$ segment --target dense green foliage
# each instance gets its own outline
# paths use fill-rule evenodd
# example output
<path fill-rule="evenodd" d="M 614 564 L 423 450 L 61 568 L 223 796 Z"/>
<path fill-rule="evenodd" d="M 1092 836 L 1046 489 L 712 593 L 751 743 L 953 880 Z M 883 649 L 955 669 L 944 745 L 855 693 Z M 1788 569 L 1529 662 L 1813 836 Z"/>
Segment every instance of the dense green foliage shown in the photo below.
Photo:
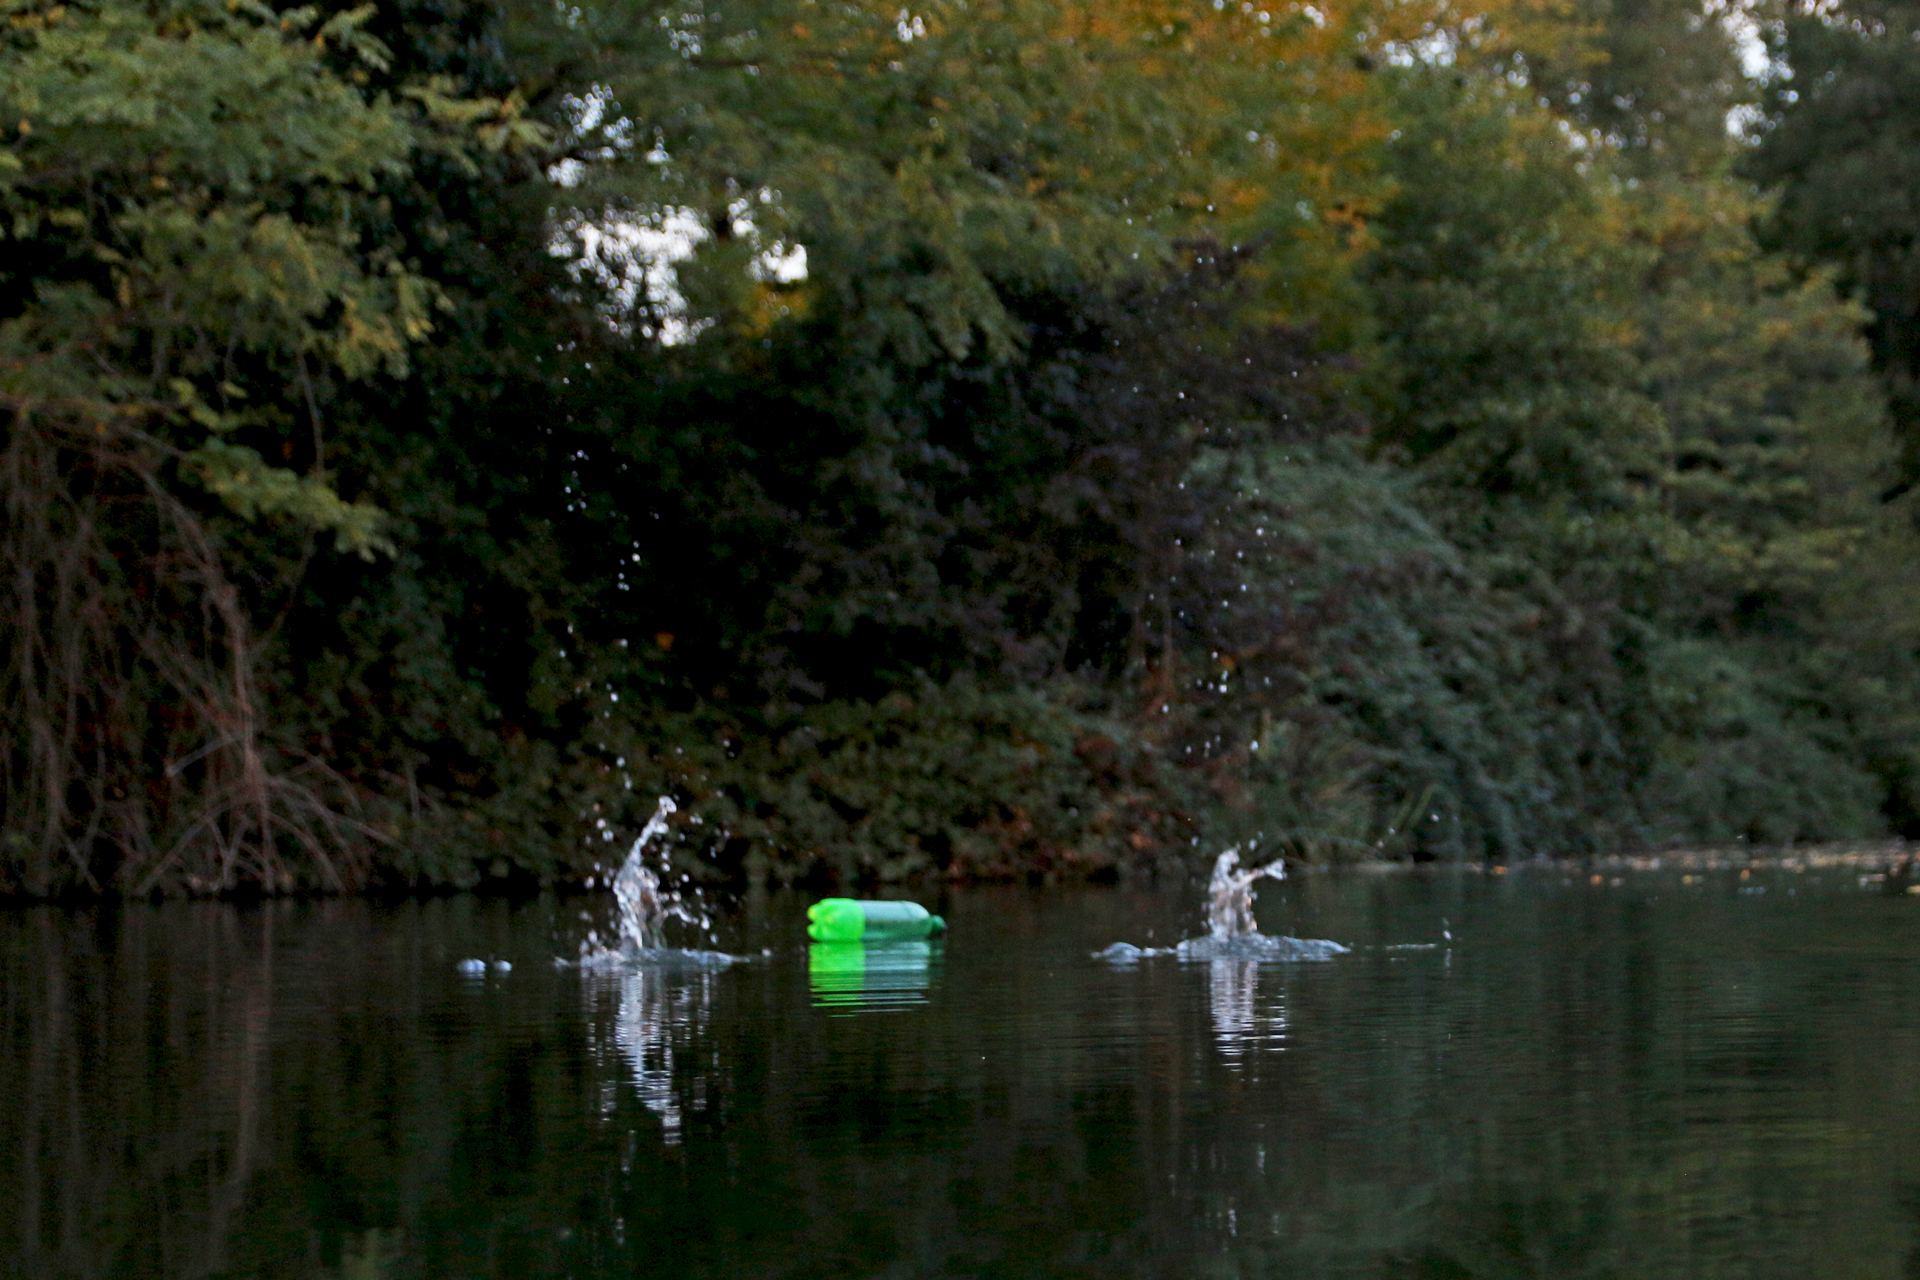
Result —
<path fill-rule="evenodd" d="M 1523 856 L 1667 841 L 1847 837 L 1920 822 L 1920 679 L 1905 262 L 1901 87 L 1920 64 L 1897 14 L 1838 9 L 1781 26 L 1773 82 L 1750 85 L 1713 13 L 1678 1 L 1549 16 L 1518 8 L 1274 9 L 1162 3 L 828 6 L 797 0 L 552 7 L 421 2 L 350 9 L 8 0 L 0 76 L 0 398 L 7 414 L 1 888 L 14 892 L 450 885 L 592 876 L 671 790 L 691 872 L 756 877 L 1110 875 L 1188 860 L 1197 844 L 1254 837 L 1298 856 Z M 1758 147 L 1726 132 L 1727 111 L 1762 100 Z"/>

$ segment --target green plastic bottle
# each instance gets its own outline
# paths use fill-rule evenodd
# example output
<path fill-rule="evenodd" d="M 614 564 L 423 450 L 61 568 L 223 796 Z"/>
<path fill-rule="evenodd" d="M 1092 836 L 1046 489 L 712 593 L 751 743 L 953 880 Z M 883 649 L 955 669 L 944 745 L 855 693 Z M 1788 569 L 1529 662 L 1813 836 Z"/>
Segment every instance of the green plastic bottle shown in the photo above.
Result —
<path fill-rule="evenodd" d="M 944 932 L 946 927 L 942 918 L 931 914 L 920 904 L 902 901 L 864 901 L 842 898 L 827 898 L 808 908 L 808 935 L 817 942 L 920 940 Z"/>

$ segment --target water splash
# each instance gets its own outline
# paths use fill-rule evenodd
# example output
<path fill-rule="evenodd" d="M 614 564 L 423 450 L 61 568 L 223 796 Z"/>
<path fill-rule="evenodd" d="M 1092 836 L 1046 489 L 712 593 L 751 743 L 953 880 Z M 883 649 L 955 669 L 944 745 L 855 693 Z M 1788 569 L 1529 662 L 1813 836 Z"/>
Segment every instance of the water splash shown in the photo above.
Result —
<path fill-rule="evenodd" d="M 1253 911 L 1254 884 L 1261 878 L 1285 879 L 1284 864 L 1278 860 L 1256 868 L 1240 869 L 1240 849 L 1236 846 L 1223 851 L 1216 860 L 1208 890 L 1207 909 L 1208 936 L 1184 940 L 1171 948 L 1143 948 L 1121 942 L 1095 953 L 1095 957 L 1123 965 L 1159 955 L 1174 954 L 1186 960 L 1321 961 L 1349 952 L 1349 948 L 1330 940 L 1267 936 L 1259 933 Z"/>
<path fill-rule="evenodd" d="M 641 831 L 611 885 L 616 906 L 617 932 L 610 941 L 589 929 L 576 961 L 556 961 L 586 971 L 584 987 L 590 1002 L 614 994 L 610 1047 L 625 1063 L 639 1101 L 660 1120 L 665 1144 L 679 1145 L 686 1106 L 703 1104 L 706 1074 L 716 1063 L 697 1063 L 694 1044 L 711 1011 L 714 972 L 742 959 L 722 952 L 670 947 L 665 933 L 669 920 L 685 923 L 711 935 L 711 919 L 682 893 L 661 883 L 672 854 L 664 838 L 677 807 L 671 797 L 660 797 L 654 813 Z M 603 1117 L 613 1115 L 614 1097 L 608 1092 L 601 1099 Z"/>
<path fill-rule="evenodd" d="M 1238 870 L 1240 854 L 1237 845 L 1223 851 L 1216 860 L 1209 886 L 1207 920 L 1211 939 L 1222 941 L 1259 936 L 1252 905 L 1254 883 L 1262 877 L 1285 880 L 1285 861 L 1278 859 L 1260 867 Z"/>
<path fill-rule="evenodd" d="M 1242 956 L 1244 948 L 1339 948 L 1337 944 L 1293 939 L 1267 938 L 1259 933 L 1253 909 L 1254 885 L 1262 878 L 1285 880 L 1285 861 L 1278 859 L 1259 867 L 1241 868 L 1238 846 L 1225 849 L 1216 860 L 1208 890 L 1207 911 L 1208 937 L 1181 944 L 1176 950 L 1185 957 L 1195 953 L 1195 944 L 1205 944 L 1210 961 L 1209 986 L 1210 1006 L 1220 1050 L 1229 1063 L 1237 1063 L 1247 1049 L 1262 1041 L 1278 1042 L 1284 1038 L 1285 1012 L 1262 1016 L 1257 1012 L 1258 960 L 1266 956 Z M 1277 955 L 1270 958 L 1327 959 L 1328 955 Z"/>
<path fill-rule="evenodd" d="M 684 922 L 710 934 L 712 920 L 679 892 L 662 887 L 660 876 L 646 864 L 649 846 L 668 831 L 670 816 L 678 810 L 673 799 L 662 796 L 612 883 L 617 910 L 617 935 L 610 942 L 602 939 L 597 930 L 590 930 L 581 945 L 577 964 L 583 968 L 619 968 L 642 962 L 721 967 L 738 958 L 716 951 L 668 948 L 664 929 L 669 919 Z M 661 871 L 666 870 L 671 853 L 662 840 L 658 860 Z"/>
<path fill-rule="evenodd" d="M 656 837 L 666 835 L 669 817 L 678 809 L 673 800 L 664 796 L 659 798 L 655 812 L 643 828 L 613 884 L 619 915 L 619 947 L 623 952 L 663 949 L 666 912 L 658 878 L 645 864 L 644 856 L 647 845 Z"/>

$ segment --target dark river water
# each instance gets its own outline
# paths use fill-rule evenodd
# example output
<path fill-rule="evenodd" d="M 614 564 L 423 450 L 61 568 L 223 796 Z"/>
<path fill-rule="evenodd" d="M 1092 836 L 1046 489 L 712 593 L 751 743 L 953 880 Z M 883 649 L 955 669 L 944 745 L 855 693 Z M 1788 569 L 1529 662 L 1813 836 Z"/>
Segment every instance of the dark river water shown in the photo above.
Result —
<path fill-rule="evenodd" d="M 1892 1277 L 1920 1275 L 1920 897 L 1890 896 L 1844 871 L 1626 875 L 1620 883 L 1525 869 L 1510 875 L 1315 875 L 1264 888 L 1257 905 L 1265 931 L 1338 939 L 1354 951 L 1326 964 L 1104 963 L 1089 953 L 1116 940 L 1163 944 L 1200 927 L 1199 889 L 965 890 L 926 900 L 952 924 L 944 943 L 886 951 L 810 953 L 800 895 L 759 895 L 724 913 L 716 945 L 757 958 L 715 973 L 685 967 L 600 976 L 564 969 L 598 900 L 277 903 L 0 912 L 0 1274 L 26 1276 L 867 1278 L 871 1277 Z M 476 977 L 458 971 L 465 958 L 511 963 Z"/>

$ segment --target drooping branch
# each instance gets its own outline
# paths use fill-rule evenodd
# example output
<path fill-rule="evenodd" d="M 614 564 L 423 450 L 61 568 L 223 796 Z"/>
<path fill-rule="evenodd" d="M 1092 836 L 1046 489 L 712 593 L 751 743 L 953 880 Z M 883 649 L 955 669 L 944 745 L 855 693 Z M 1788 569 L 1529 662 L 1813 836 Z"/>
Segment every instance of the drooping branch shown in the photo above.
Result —
<path fill-rule="evenodd" d="M 303 884 L 338 892 L 364 880 L 373 829 L 351 816 L 353 798 L 344 781 L 275 740 L 257 675 L 261 648 L 214 529 L 166 483 L 178 453 L 141 429 L 139 413 L 13 403 L 0 463 L 7 495 L 0 541 L 0 709 L 10 728 L 0 779 L 0 836 L 12 856 L 0 862 L 0 890 L 42 896 L 77 890 L 228 892 L 246 886 L 282 891 Z"/>

